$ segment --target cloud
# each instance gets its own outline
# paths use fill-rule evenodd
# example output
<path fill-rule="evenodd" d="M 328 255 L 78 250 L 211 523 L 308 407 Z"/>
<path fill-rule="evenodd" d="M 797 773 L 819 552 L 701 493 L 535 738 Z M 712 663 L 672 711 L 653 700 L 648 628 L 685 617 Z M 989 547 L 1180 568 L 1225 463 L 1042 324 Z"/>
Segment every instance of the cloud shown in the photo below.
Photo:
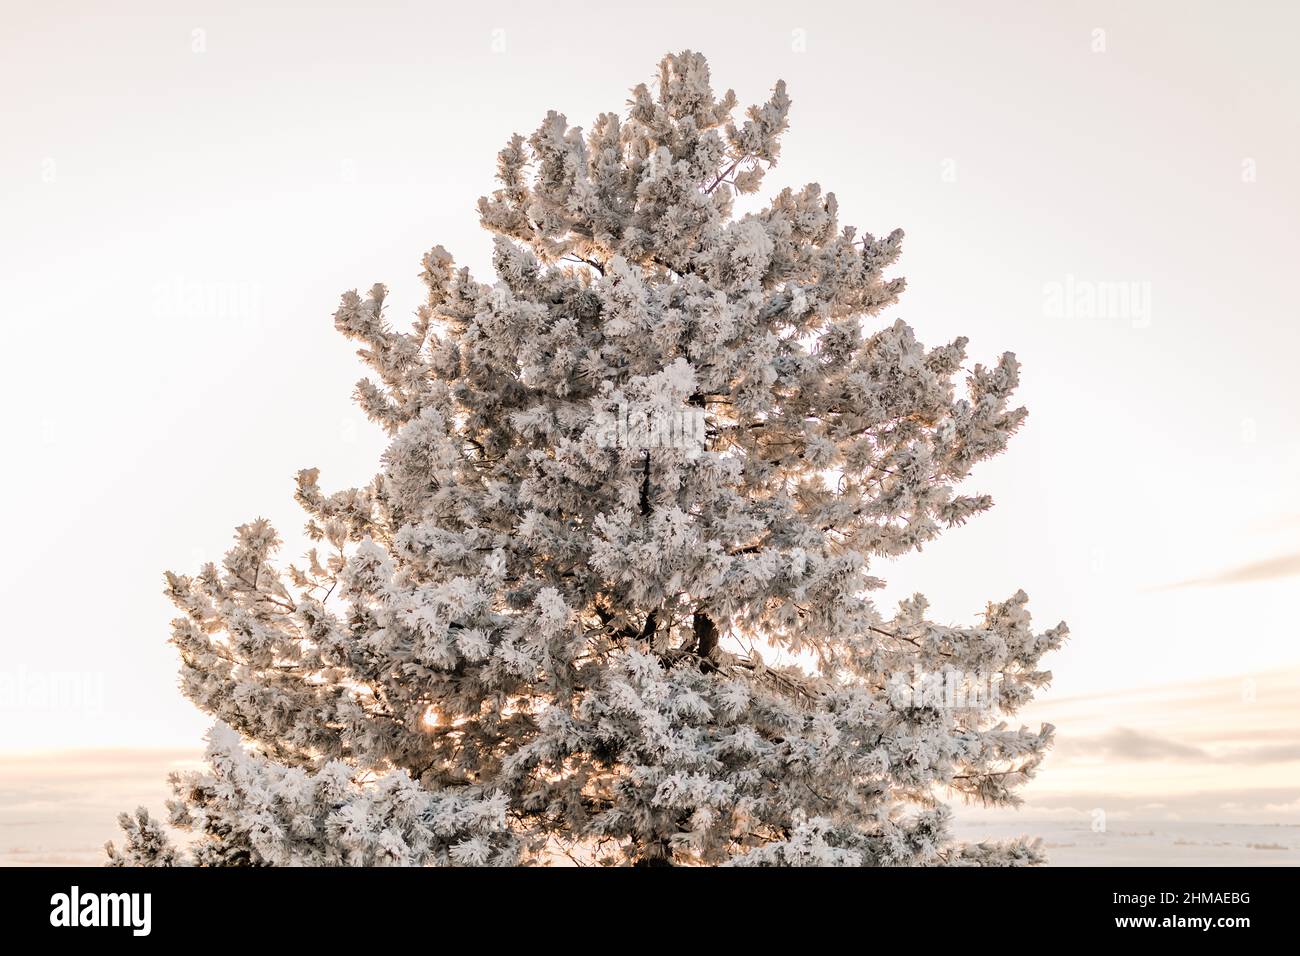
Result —
<path fill-rule="evenodd" d="M 1010 821 L 1028 821 L 1040 819 L 1073 820 L 1086 826 L 1095 812 L 1102 809 L 1111 821 L 1178 820 L 1218 821 L 1227 824 L 1246 823 L 1296 825 L 1300 820 L 1300 792 L 1295 788 L 1265 786 L 1256 788 L 1196 789 L 1164 795 L 1155 803 L 1147 796 L 1118 789 L 1079 790 L 1066 793 L 1026 793 L 1027 802 L 1018 808 L 987 808 L 975 805 L 957 804 L 953 810 L 959 819 L 1004 819 Z"/>
<path fill-rule="evenodd" d="M 1207 754 L 1199 748 L 1129 728 L 1119 727 L 1099 736 L 1063 739 L 1057 748 L 1072 755 L 1099 756 L 1108 759 L 1133 760 L 1207 760 Z"/>
<path fill-rule="evenodd" d="M 1263 532 L 1271 532 L 1281 528 L 1293 527 L 1300 525 L 1300 513 L 1288 513 L 1249 525 L 1247 530 L 1258 533 Z"/>
<path fill-rule="evenodd" d="M 1294 743 L 1285 745 L 1251 748 L 1230 752 L 1217 758 L 1221 762 L 1243 764 L 1263 764 L 1286 763 L 1300 760 L 1300 743 Z"/>
<path fill-rule="evenodd" d="M 1300 552 L 1245 564 L 1204 577 L 1189 579 L 1153 589 L 1159 591 L 1196 587 L 1219 586 L 1272 580 L 1300 575 Z"/>
<path fill-rule="evenodd" d="M 1132 761 L 1157 761 L 1172 760 L 1241 765 L 1266 765 L 1300 761 L 1300 742 L 1290 741 L 1286 743 L 1266 746 L 1246 747 L 1214 752 L 1157 735 L 1126 727 L 1118 727 L 1100 735 L 1062 739 L 1057 750 L 1067 757 L 1099 757 L 1109 760 Z"/>

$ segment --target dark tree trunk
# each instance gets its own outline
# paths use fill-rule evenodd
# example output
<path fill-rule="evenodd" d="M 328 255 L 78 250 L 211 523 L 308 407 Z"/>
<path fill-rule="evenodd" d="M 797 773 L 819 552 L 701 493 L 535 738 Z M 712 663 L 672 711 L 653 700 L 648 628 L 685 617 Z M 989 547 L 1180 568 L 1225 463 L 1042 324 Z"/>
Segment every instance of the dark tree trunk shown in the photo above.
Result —
<path fill-rule="evenodd" d="M 693 618 L 693 629 L 695 640 L 695 652 L 701 661 L 700 665 L 702 670 L 711 670 L 717 667 L 712 660 L 713 654 L 718 644 L 719 635 L 716 625 L 706 613 L 696 611 Z"/>

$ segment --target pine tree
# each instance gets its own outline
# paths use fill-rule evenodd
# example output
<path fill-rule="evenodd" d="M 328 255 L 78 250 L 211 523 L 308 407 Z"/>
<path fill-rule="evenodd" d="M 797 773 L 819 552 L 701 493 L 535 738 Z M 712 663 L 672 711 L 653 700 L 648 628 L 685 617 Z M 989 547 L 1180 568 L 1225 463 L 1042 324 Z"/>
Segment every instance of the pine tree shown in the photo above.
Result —
<path fill-rule="evenodd" d="M 482 225 L 493 234 L 496 282 L 479 282 L 438 246 L 422 259 L 428 295 L 408 333 L 389 326 L 384 286 L 344 294 L 334 322 L 374 373 L 356 387 L 356 401 L 392 439 L 369 485 L 326 494 L 314 468 L 298 473 L 296 494 L 316 546 L 297 567 L 272 563 L 280 540 L 264 519 L 239 527 L 233 550 L 192 577 L 167 575 L 185 694 L 215 719 L 205 771 L 172 777 L 171 822 L 194 835 L 180 851 L 142 810 L 111 862 L 214 865 L 519 863 L 562 859 L 643 864 L 1007 865 L 1042 861 L 1036 842 L 960 845 L 950 837 L 947 798 L 1011 805 L 1051 744 L 1052 727 L 1010 729 L 1005 721 L 1051 678 L 1038 661 L 1066 638 L 1065 624 L 1035 634 L 1022 592 L 989 607 L 974 627 L 933 623 L 919 594 L 886 619 L 872 604 L 872 564 L 907 553 L 991 506 L 990 497 L 957 492 L 975 464 L 1001 452 L 1027 413 L 1008 404 L 1019 375 L 1013 354 L 967 370 L 964 338 L 927 350 L 905 323 L 876 320 L 905 287 L 885 274 L 900 255 L 901 231 L 879 238 L 839 225 L 836 198 L 815 184 L 780 191 L 761 211 L 735 215 L 736 196 L 756 193 L 777 158 L 791 103 L 783 83 L 737 122 L 735 93 L 715 97 L 704 57 L 688 51 L 661 61 L 656 91 L 637 85 L 625 117 L 602 113 L 586 135 L 553 111 L 528 140 L 516 134 L 498 156 L 499 189 L 478 202 Z M 950 692 L 984 681 L 975 704 Z"/>

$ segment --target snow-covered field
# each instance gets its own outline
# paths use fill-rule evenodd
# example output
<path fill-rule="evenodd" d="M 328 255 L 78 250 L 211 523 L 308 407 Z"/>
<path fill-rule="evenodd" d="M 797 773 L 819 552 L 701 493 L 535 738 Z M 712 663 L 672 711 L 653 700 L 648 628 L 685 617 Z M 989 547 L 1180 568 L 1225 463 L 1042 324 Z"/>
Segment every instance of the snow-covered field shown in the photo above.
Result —
<path fill-rule="evenodd" d="M 1052 866 L 1300 866 L 1300 824 L 1270 824 L 1127 820 L 1109 827 L 1105 832 L 1094 832 L 1088 822 L 1065 822 L 1050 820 L 1029 820 L 1018 823 L 962 820 L 959 815 L 956 832 L 964 840 L 1005 839 L 1025 834 L 1041 837 Z"/>

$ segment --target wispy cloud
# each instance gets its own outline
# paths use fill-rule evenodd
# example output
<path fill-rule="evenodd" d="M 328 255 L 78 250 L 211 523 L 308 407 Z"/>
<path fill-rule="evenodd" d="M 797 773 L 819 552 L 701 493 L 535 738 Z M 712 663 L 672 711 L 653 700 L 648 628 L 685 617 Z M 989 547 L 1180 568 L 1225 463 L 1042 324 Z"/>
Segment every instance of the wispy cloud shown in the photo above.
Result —
<path fill-rule="evenodd" d="M 1300 575 L 1300 552 L 1245 564 L 1203 577 L 1189 579 L 1155 588 L 1154 590 L 1161 591 L 1195 587 L 1218 586 L 1265 581 Z"/>
<path fill-rule="evenodd" d="M 1266 747 L 1249 748 L 1224 754 L 1218 758 L 1219 762 L 1264 765 L 1300 761 L 1300 743 Z"/>
<path fill-rule="evenodd" d="M 1073 755 L 1096 756 L 1126 760 L 1205 759 L 1206 753 L 1198 748 L 1125 727 L 1118 727 L 1107 733 L 1094 737 L 1067 738 L 1058 745 L 1058 750 L 1064 754 Z"/>
<path fill-rule="evenodd" d="M 1210 750 L 1168 738 L 1126 727 L 1119 727 L 1100 735 L 1065 739 L 1057 746 L 1058 754 L 1067 757 L 1100 757 L 1108 760 L 1129 761 L 1151 761 L 1174 760 L 1235 764 L 1264 765 L 1300 761 L 1300 731 L 1287 731 L 1289 742 L 1277 745 Z M 1266 732 L 1248 733 L 1234 735 L 1240 738 L 1261 738 L 1268 736 Z"/>
<path fill-rule="evenodd" d="M 1029 706 L 1022 716 L 1031 723 L 1039 718 L 1057 725 L 1057 746 L 1025 793 L 1028 811 L 1101 808 L 1147 819 L 1233 820 L 1260 823 L 1300 822 L 1300 694 L 1300 669 L 1290 668 L 1183 683 L 1158 685 L 1057 699 L 1047 697 Z"/>
<path fill-rule="evenodd" d="M 1254 523 L 1249 526 L 1249 530 L 1257 533 L 1274 531 L 1280 528 L 1286 528 L 1300 526 L 1300 513 L 1289 513 L 1272 517 L 1272 518 Z"/>
<path fill-rule="evenodd" d="M 1262 787 L 1250 789 L 1209 789 L 1172 793 L 1158 800 L 1125 792 L 1121 789 L 1091 789 L 1065 793 L 1044 794 L 1017 808 L 962 807 L 956 812 L 963 819 L 999 819 L 1024 824 L 1027 832 L 1034 832 L 1033 821 L 1049 819 L 1078 822 L 1086 827 L 1097 810 L 1102 809 L 1111 822 L 1184 820 L 1238 825 L 1249 824 L 1295 828 L 1300 824 L 1300 791 L 1283 787 Z"/>

